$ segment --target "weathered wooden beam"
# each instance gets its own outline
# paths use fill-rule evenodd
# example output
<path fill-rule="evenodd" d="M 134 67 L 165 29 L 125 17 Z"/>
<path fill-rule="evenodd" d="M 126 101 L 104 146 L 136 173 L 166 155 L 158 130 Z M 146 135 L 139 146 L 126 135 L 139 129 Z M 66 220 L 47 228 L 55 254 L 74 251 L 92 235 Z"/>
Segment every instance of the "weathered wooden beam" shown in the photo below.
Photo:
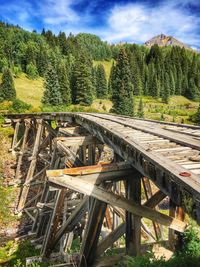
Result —
<path fill-rule="evenodd" d="M 84 165 L 83 163 L 73 151 L 66 146 L 60 141 L 57 141 L 56 144 L 57 145 L 57 149 L 65 154 L 67 158 L 70 163 L 71 166 L 75 166 L 75 167 L 79 166 L 83 166 Z"/>
<path fill-rule="evenodd" d="M 18 136 L 20 124 L 22 122 L 18 120 L 15 125 L 15 127 L 12 143 L 11 150 L 14 154 L 14 148 L 15 148 Z"/>
<path fill-rule="evenodd" d="M 37 161 L 37 158 L 38 150 L 41 140 L 43 129 L 42 121 L 40 118 L 37 122 L 38 127 L 35 141 L 32 156 L 32 160 L 29 167 L 25 181 L 29 180 L 31 181 L 34 174 L 35 169 Z M 23 186 L 20 198 L 19 203 L 17 208 L 18 212 L 22 210 L 25 204 L 29 190 L 29 184 L 24 186 Z"/>
<path fill-rule="evenodd" d="M 52 244 L 48 247 L 48 249 L 50 252 L 56 245 L 60 240 L 64 233 L 72 231 L 74 227 L 81 219 L 84 215 L 87 210 L 88 204 L 88 197 L 85 197 L 77 206 L 74 210 L 70 216 L 66 221 L 60 228 L 57 232 L 53 241 L 52 240 Z"/>
<path fill-rule="evenodd" d="M 133 214 L 126 210 L 126 252 L 128 255 L 132 255 L 136 256 L 140 254 L 141 236 L 141 216 L 139 216 L 135 214 Z M 126 195 L 127 199 L 133 200 L 135 204 L 140 205 L 141 203 L 141 174 L 136 171 L 135 171 L 132 176 L 134 176 L 126 180 Z"/>
<path fill-rule="evenodd" d="M 161 190 L 158 190 L 155 194 L 144 203 L 144 206 L 149 206 L 147 207 L 153 208 L 161 202 L 166 196 Z"/>
<path fill-rule="evenodd" d="M 99 256 L 108 248 L 115 242 L 124 234 L 125 234 L 126 225 L 124 221 L 122 224 L 121 224 L 115 229 L 107 236 L 102 240 L 100 242 L 97 248 L 97 250 L 96 255 Z M 153 208 L 160 202 L 160 198 L 158 198 L 159 193 L 158 192 L 150 198 L 149 201 L 144 204 L 144 205 L 148 207 Z M 141 226 L 143 227 L 141 230 L 143 229 L 146 234 L 148 235 L 150 234 L 146 228 L 146 225 L 142 222 L 141 221 Z M 114 207 L 114 209 L 116 209 L 120 212 L 120 216 L 122 216 L 122 220 L 125 215 L 124 210 L 123 212 L 118 209 L 120 208 Z M 150 200 L 151 198 L 151 202 Z"/>
<path fill-rule="evenodd" d="M 99 140 L 92 136 L 88 136 L 90 135 L 86 136 L 82 136 L 66 137 L 56 137 L 55 139 L 56 141 L 60 141 L 64 143 L 65 146 L 70 146 L 68 147 L 75 146 L 90 145 L 94 144 L 95 145 L 102 143 Z"/>
<path fill-rule="evenodd" d="M 147 177 L 143 177 L 142 180 L 144 190 L 146 197 L 147 200 L 151 198 L 153 194 L 150 181 Z M 160 240 L 162 237 L 162 233 L 161 226 L 158 224 L 154 222 L 152 222 L 153 224 L 153 226 L 155 234 L 157 240 Z"/>
<path fill-rule="evenodd" d="M 80 258 L 80 267 L 92 266 L 94 261 L 94 256 L 96 252 L 97 245 L 100 233 L 107 206 L 107 203 L 101 201 L 97 199 L 91 199 L 92 202 L 89 214 L 89 216 L 85 232 L 81 246 L 80 253 L 81 257 Z"/>
<path fill-rule="evenodd" d="M 27 121 L 26 119 L 25 124 L 25 130 L 24 132 L 22 145 L 20 153 L 18 158 L 16 171 L 15 176 L 16 181 L 19 177 L 22 163 L 23 156 L 25 151 L 25 149 L 27 142 L 28 135 L 29 131 L 29 127 L 30 121 Z"/>
<path fill-rule="evenodd" d="M 42 248 L 42 255 L 45 256 L 50 255 L 51 251 L 49 248 L 54 241 L 56 233 L 57 233 L 57 228 L 58 228 L 61 217 L 61 213 L 64 206 L 65 190 L 63 189 L 59 191 L 57 198 L 54 205 L 54 209 L 49 222 L 46 233 L 44 238 L 44 242 Z"/>
<path fill-rule="evenodd" d="M 164 214 L 158 212 L 147 207 L 136 204 L 133 200 L 128 200 L 123 197 L 96 186 L 95 185 L 74 177 L 71 177 L 67 175 L 62 176 L 64 177 L 53 177 L 49 178 L 49 181 L 54 184 L 60 185 L 62 187 L 66 187 L 71 189 L 96 198 L 107 203 L 124 209 L 138 216 L 145 217 L 149 219 L 157 222 L 167 226 L 172 229 L 183 232 L 187 224 L 176 219 L 174 219 Z"/>
<path fill-rule="evenodd" d="M 129 164 L 124 162 L 119 162 L 121 163 L 102 164 L 87 166 L 83 166 L 65 169 L 53 170 L 48 170 L 47 172 L 47 176 L 49 177 L 54 176 L 52 177 L 60 176 L 64 174 L 73 175 L 80 175 L 97 174 L 107 172 L 118 171 L 129 170 L 133 171 L 133 167 Z"/>
<path fill-rule="evenodd" d="M 104 253 L 103 252 L 111 246 L 113 245 L 113 243 L 117 241 L 121 236 L 125 234 L 126 224 L 124 223 L 122 223 L 116 228 L 108 235 L 102 240 L 99 243 L 96 252 L 96 257 L 102 256 L 100 255 Z"/>

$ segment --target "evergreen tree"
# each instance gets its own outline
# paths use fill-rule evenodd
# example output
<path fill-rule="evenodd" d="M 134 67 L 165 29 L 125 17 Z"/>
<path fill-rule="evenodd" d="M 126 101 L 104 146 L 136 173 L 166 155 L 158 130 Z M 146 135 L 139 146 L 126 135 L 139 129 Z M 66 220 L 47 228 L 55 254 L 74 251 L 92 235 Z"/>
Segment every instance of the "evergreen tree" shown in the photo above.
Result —
<path fill-rule="evenodd" d="M 62 98 L 60 91 L 60 88 L 57 75 L 55 70 L 53 66 L 50 64 L 49 64 L 45 77 L 45 81 L 44 85 L 45 89 L 44 94 L 42 99 L 42 103 L 46 105 L 50 105 L 55 106 L 61 105 L 63 103 Z"/>
<path fill-rule="evenodd" d="M 128 60 L 127 55 L 123 47 L 122 47 L 119 52 L 119 53 L 116 64 L 115 71 L 115 80 L 113 90 L 113 98 L 112 96 L 113 102 L 113 112 L 119 114 L 128 115 L 132 116 L 134 114 L 133 105 L 133 86 L 131 82 L 131 76 L 129 64 Z"/>
<path fill-rule="evenodd" d="M 105 70 L 102 64 L 99 64 L 96 69 L 96 88 L 97 98 L 107 98 L 108 92 L 106 76 Z"/>
<path fill-rule="evenodd" d="M 154 74 L 152 83 L 151 94 L 153 97 L 159 98 L 160 96 L 160 83 L 156 75 L 157 74 Z"/>
<path fill-rule="evenodd" d="M 132 80 L 133 85 L 134 89 L 134 95 L 141 95 L 143 92 L 143 86 L 142 82 L 141 75 L 138 63 L 136 56 L 132 53 L 129 56 L 130 68 Z"/>
<path fill-rule="evenodd" d="M 73 78 L 72 86 L 73 86 L 72 90 L 74 91 L 74 95 L 73 99 L 76 104 L 87 105 L 91 105 L 93 98 L 93 94 L 94 90 L 92 80 L 92 63 L 85 53 L 81 51 L 77 58 L 75 62 L 73 73 Z"/>
<path fill-rule="evenodd" d="M 175 83 L 174 76 L 172 71 L 170 71 L 170 77 L 169 75 L 170 81 L 170 95 L 174 95 L 175 93 Z"/>
<path fill-rule="evenodd" d="M 190 78 L 189 83 L 188 89 L 185 92 L 185 96 L 189 99 L 193 100 L 194 101 L 198 101 L 199 99 L 200 94 L 198 90 L 197 86 L 196 86 L 193 78 Z"/>
<path fill-rule="evenodd" d="M 163 89 L 162 97 L 162 101 L 166 103 L 170 102 L 169 101 L 170 95 L 170 79 L 168 73 L 166 73 L 165 76 L 165 85 Z"/>
<path fill-rule="evenodd" d="M 194 115 L 193 117 L 193 121 L 198 125 L 200 125 L 200 103 L 197 111 Z"/>
<path fill-rule="evenodd" d="M 108 90 L 109 98 L 112 99 L 113 89 L 114 89 L 115 75 L 115 67 L 114 62 L 113 62 L 111 67 L 109 79 L 108 84 Z"/>
<path fill-rule="evenodd" d="M 143 104 L 142 98 L 140 98 L 138 109 L 137 116 L 140 118 L 144 118 Z"/>
<path fill-rule="evenodd" d="M 66 67 L 64 62 L 61 62 L 58 67 L 57 76 L 58 74 L 58 80 L 60 88 L 60 92 L 62 99 L 63 104 L 67 105 L 67 106 L 71 104 L 71 92 L 69 78 Z"/>
<path fill-rule="evenodd" d="M 2 82 L 0 86 L 0 99 L 3 100 L 14 100 L 16 97 L 16 92 L 14 84 L 14 82 L 11 71 L 9 68 L 5 68 L 3 72 L 2 78 Z"/>
<path fill-rule="evenodd" d="M 33 80 L 37 78 L 38 77 L 38 73 L 37 68 L 34 64 L 31 63 L 27 65 L 26 72 L 28 76 L 28 78 Z"/>

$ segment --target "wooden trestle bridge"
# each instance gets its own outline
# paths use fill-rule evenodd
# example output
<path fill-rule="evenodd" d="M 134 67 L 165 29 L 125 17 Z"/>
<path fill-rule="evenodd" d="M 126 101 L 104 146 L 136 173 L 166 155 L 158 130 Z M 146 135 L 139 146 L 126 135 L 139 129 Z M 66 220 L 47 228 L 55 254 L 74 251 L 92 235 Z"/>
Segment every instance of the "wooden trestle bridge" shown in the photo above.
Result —
<path fill-rule="evenodd" d="M 7 116 L 11 121 L 15 130 L 11 150 L 17 155 L 16 180 L 21 186 L 21 191 L 18 202 L 17 211 L 25 216 L 31 242 L 41 247 L 41 258 L 47 258 L 54 253 L 66 254 L 75 238 L 80 238 L 80 251 L 75 258 L 77 266 L 111 266 L 125 254 L 136 255 L 143 253 L 154 243 L 163 241 L 173 249 L 180 240 L 180 233 L 184 231 L 187 225 L 184 221 L 185 212 L 191 216 L 200 224 L 200 127 L 187 125 L 144 120 L 115 115 L 83 113 L 36 113 L 34 114 L 12 114 Z M 124 235 L 126 244 L 120 246 L 118 254 L 106 260 L 105 251 L 118 241 Z M 161 213 L 157 206 L 164 200 L 169 204 L 169 213 Z M 66 266 L 70 266 L 72 259 L 68 257 L 68 262 Z M 166 226 L 168 230 L 166 239 Z"/>

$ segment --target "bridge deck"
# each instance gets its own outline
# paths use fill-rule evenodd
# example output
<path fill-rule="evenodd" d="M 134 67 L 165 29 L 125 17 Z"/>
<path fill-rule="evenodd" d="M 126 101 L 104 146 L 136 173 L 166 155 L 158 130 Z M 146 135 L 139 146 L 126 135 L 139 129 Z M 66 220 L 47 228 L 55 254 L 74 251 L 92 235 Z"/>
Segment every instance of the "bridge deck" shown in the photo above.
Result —
<path fill-rule="evenodd" d="M 179 206 L 184 207 L 187 212 L 192 213 L 194 218 L 200 223 L 200 127 L 196 126 L 184 125 L 146 120 L 141 120 L 127 117 L 104 114 L 78 113 L 38 113 L 34 114 L 13 114 L 6 116 L 13 120 L 18 119 L 22 120 L 26 118 L 38 118 L 46 120 L 69 121 L 75 122 L 85 128 L 94 136 L 104 143 L 112 147 L 115 152 L 139 171 L 143 175 L 149 178 L 166 194 Z"/>

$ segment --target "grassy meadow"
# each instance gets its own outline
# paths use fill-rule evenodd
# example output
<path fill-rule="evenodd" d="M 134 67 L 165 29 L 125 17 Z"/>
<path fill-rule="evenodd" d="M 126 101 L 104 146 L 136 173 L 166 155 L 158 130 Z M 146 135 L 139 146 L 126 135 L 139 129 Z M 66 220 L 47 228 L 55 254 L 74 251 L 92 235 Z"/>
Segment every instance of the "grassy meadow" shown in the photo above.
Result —
<path fill-rule="evenodd" d="M 144 114 L 145 118 L 157 120 L 169 121 L 173 122 L 182 123 L 191 123 L 190 118 L 197 110 L 199 103 L 191 101 L 186 98 L 182 96 L 175 96 L 171 97 L 168 104 L 163 103 L 161 99 L 156 99 L 152 97 L 148 96 L 143 97 Z M 32 107 L 30 111 L 32 112 L 41 110 L 41 99 L 43 94 L 44 88 L 44 81 L 41 77 L 35 80 L 29 80 L 26 74 L 22 73 L 19 77 L 15 77 L 14 81 L 17 94 L 17 98 L 18 98 L 28 104 L 31 104 Z M 43 111 L 61 111 L 76 111 L 99 112 L 110 112 L 112 108 L 112 101 L 105 99 L 95 99 L 90 107 L 83 107 L 79 105 L 72 105 L 69 107 L 62 106 L 60 109 L 52 107 L 53 108 L 42 108 Z M 105 69 L 107 78 L 109 77 L 112 61 L 93 61 L 94 67 L 101 63 L 103 64 Z M 134 105 L 135 115 L 137 116 L 138 105 L 139 103 L 140 97 L 134 97 Z M 0 110 L 6 110 L 6 104 L 1 104 Z"/>

